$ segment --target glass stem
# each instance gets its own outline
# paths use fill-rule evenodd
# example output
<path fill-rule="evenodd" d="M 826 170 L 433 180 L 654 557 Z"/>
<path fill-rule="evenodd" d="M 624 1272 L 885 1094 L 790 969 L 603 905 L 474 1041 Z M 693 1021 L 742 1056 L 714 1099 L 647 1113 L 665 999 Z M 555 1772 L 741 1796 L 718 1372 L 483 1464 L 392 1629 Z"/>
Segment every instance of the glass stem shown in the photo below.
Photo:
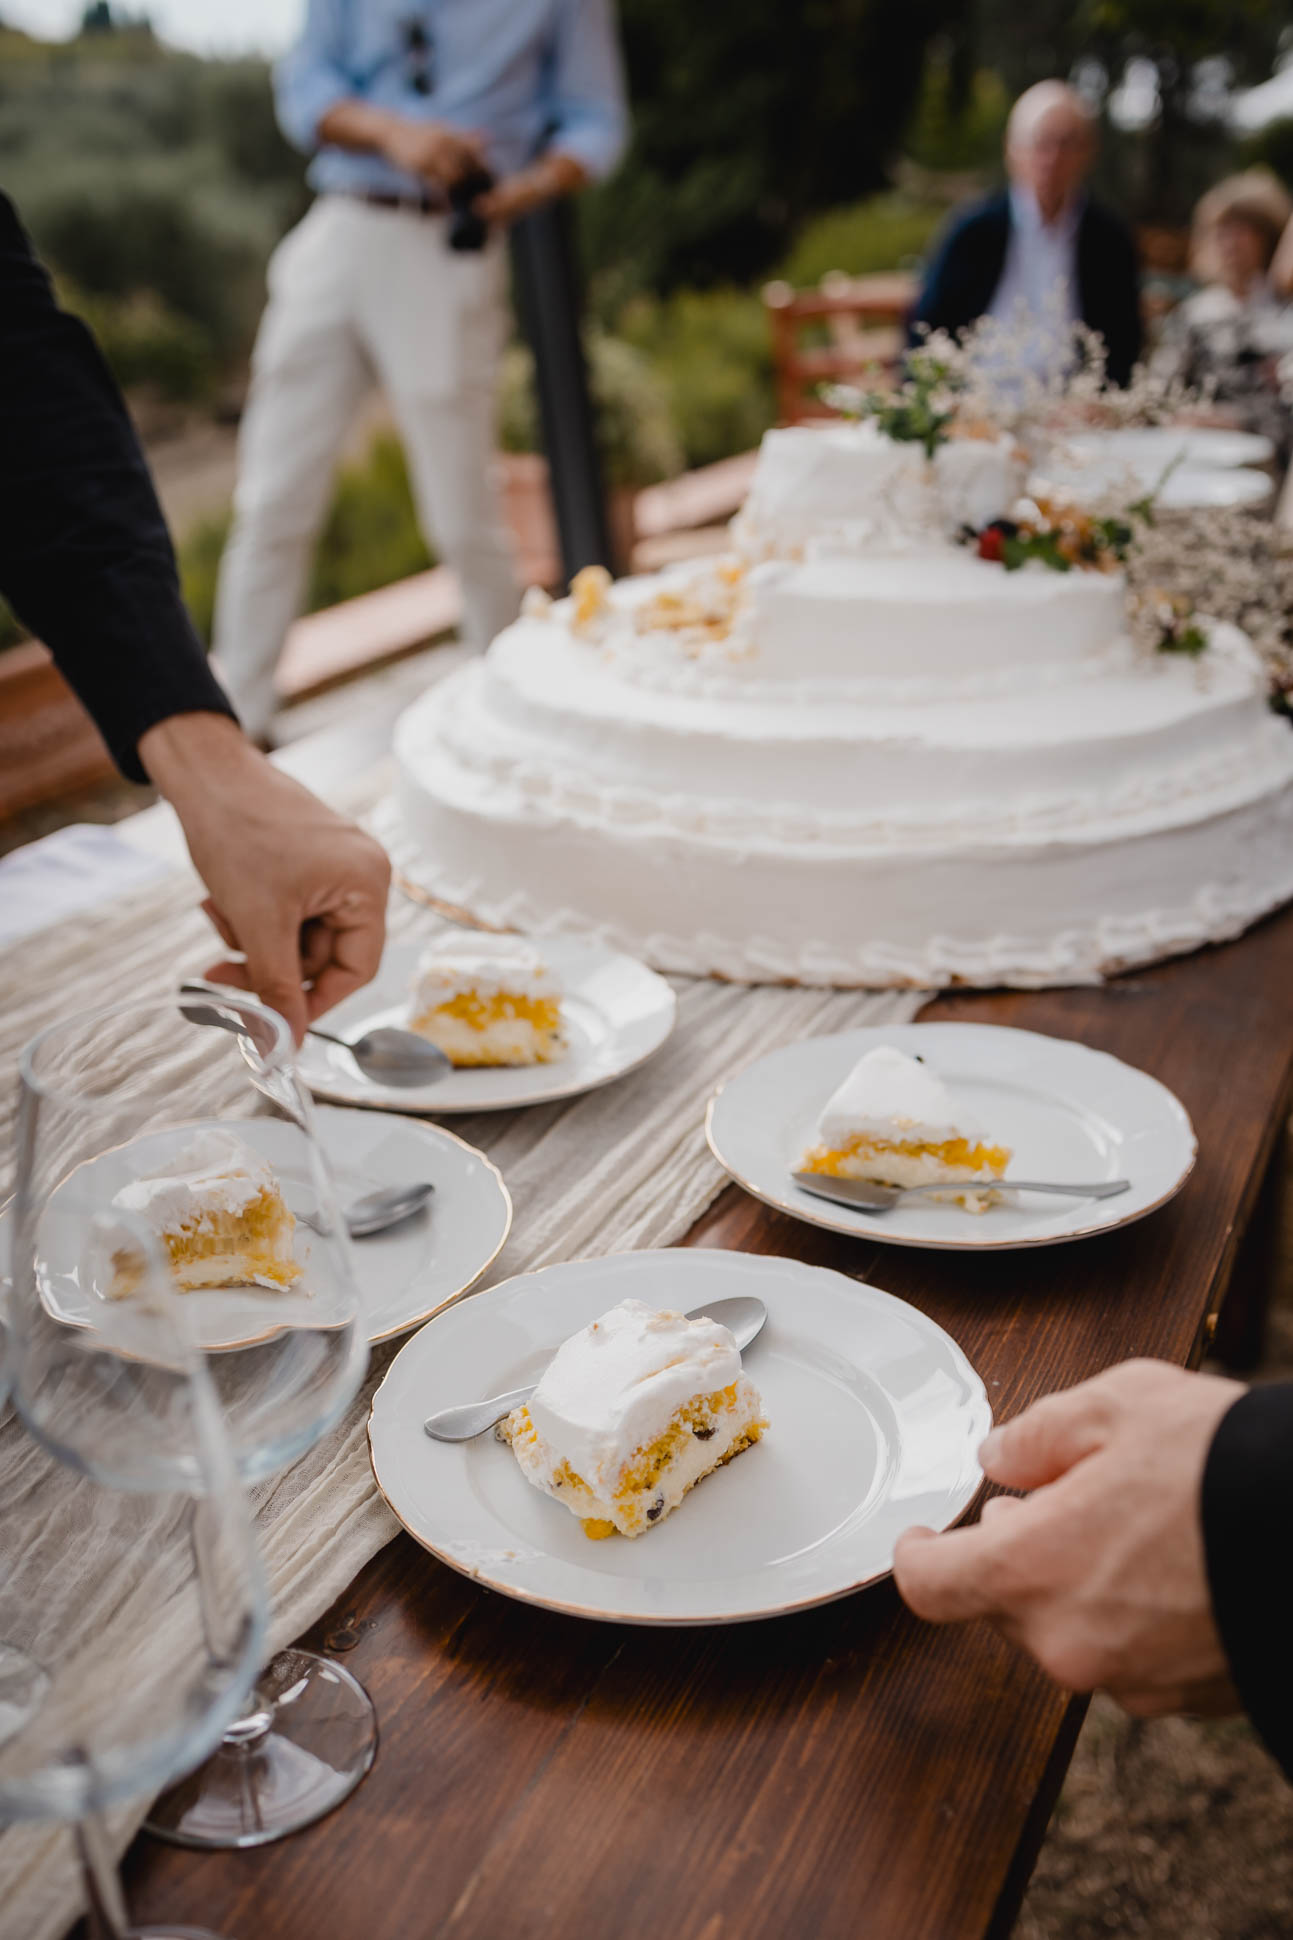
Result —
<path fill-rule="evenodd" d="M 89 1932 L 92 1940 L 128 1940 L 128 1915 L 117 1869 L 112 1857 L 109 1839 L 101 1816 L 92 1813 L 76 1825 L 75 1834 L 86 1894 Z"/>

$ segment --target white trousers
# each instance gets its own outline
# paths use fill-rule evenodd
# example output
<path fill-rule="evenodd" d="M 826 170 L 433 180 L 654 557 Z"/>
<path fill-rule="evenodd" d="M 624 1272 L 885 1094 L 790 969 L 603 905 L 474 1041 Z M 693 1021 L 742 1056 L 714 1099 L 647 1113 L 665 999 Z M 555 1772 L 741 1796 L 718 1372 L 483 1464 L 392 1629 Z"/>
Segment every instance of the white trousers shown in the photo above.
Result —
<path fill-rule="evenodd" d="M 463 640 L 478 650 L 517 615 L 519 598 L 512 542 L 503 525 L 493 477 L 496 377 L 506 330 L 506 267 L 498 240 L 481 252 L 452 252 L 445 243 L 445 218 L 371 206 L 351 197 L 325 196 L 280 244 L 269 265 L 269 299 L 254 349 L 250 393 L 241 428 L 233 523 L 220 568 L 213 644 L 219 669 L 248 733 L 263 734 L 275 709 L 273 672 L 289 626 L 300 610 L 312 547 L 328 505 L 335 460 L 357 407 L 375 381 L 384 387 L 405 447 L 421 526 L 429 545 L 457 572 L 463 597 Z"/>

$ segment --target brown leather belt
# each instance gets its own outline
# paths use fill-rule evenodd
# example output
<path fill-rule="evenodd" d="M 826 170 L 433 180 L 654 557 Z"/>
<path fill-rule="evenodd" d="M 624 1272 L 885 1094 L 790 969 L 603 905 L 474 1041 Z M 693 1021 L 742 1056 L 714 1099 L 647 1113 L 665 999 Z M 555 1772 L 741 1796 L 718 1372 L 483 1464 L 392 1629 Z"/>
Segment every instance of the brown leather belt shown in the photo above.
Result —
<path fill-rule="evenodd" d="M 420 196 L 403 195 L 393 192 L 367 191 L 354 191 L 354 198 L 370 206 L 388 209 L 402 210 L 427 216 L 445 214 L 448 207 L 447 198 L 427 190 Z"/>

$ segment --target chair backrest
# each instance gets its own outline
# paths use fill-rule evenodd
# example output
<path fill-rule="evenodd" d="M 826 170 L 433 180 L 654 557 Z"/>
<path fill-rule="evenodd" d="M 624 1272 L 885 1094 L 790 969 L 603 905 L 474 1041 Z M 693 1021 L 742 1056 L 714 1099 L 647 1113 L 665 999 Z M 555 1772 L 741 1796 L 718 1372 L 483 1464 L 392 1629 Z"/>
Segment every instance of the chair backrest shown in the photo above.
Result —
<path fill-rule="evenodd" d="M 904 348 L 906 319 L 917 294 L 916 278 L 906 272 L 896 271 L 853 277 L 838 271 L 827 274 L 815 290 L 797 291 L 781 280 L 764 286 L 763 297 L 771 328 L 779 422 L 792 424 L 835 415 L 816 393 L 823 383 L 867 378 L 871 383 L 892 383 Z"/>

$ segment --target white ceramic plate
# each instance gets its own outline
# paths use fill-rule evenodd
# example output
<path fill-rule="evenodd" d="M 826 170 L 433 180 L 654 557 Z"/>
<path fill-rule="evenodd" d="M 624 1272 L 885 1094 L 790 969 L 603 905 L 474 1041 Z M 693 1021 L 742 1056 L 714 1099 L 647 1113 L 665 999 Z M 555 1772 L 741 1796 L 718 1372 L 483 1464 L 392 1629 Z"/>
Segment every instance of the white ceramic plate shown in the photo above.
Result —
<path fill-rule="evenodd" d="M 667 981 L 636 960 L 577 938 L 542 938 L 543 955 L 563 982 L 568 1050 L 559 1061 L 527 1067 L 458 1070 L 436 1084 L 421 1088 L 390 1088 L 367 1079 L 344 1051 L 318 1039 L 306 1038 L 299 1057 L 299 1073 L 317 1096 L 404 1112 L 453 1113 L 508 1108 L 565 1098 L 608 1083 L 646 1060 L 666 1041 L 674 1026 L 677 999 Z M 326 1018 L 327 1029 L 350 1039 L 380 1025 L 407 1025 L 410 983 L 423 945 L 390 946 L 374 981 L 336 1007 Z"/>
<path fill-rule="evenodd" d="M 1167 465 L 1177 463 L 1214 469 L 1268 464 L 1274 455 L 1271 440 L 1259 435 L 1220 427 L 1163 425 L 1078 434 L 1063 440 L 1068 448 L 1098 459 L 1115 461 L 1159 475 Z"/>
<path fill-rule="evenodd" d="M 1169 472 L 1157 493 L 1156 503 L 1165 510 L 1247 507 L 1262 504 L 1273 495 L 1273 482 L 1267 473 L 1243 467 L 1212 467 L 1188 463 Z M 1097 496 L 1121 487 L 1129 469 L 1137 484 L 1148 490 L 1158 484 L 1158 475 L 1153 466 L 1137 464 L 1129 467 L 1113 463 L 1093 462 L 1088 465 L 1059 466 L 1047 475 L 1052 483 Z"/>
<path fill-rule="evenodd" d="M 948 1023 L 866 1028 L 802 1041 L 767 1054 L 721 1088 L 710 1102 L 706 1130 L 713 1153 L 737 1182 L 767 1203 L 816 1225 L 898 1245 L 978 1250 L 1054 1244 L 1132 1223 L 1177 1193 L 1195 1163 L 1196 1142 L 1187 1113 L 1160 1082 L 1108 1055 L 1076 1042 L 1011 1028 Z M 1014 1149 L 1009 1170 L 1019 1177 L 1096 1182 L 1123 1176 L 1132 1180 L 1129 1192 L 1103 1202 L 1025 1194 L 975 1215 L 951 1203 L 910 1200 L 879 1217 L 823 1200 L 798 1188 L 790 1174 L 814 1139 L 817 1119 L 829 1096 L 864 1052 L 881 1043 L 923 1056 L 982 1127 Z"/>
<path fill-rule="evenodd" d="M 981 1481 L 976 1451 L 992 1420 L 983 1384 L 954 1341 L 919 1310 L 843 1275 L 788 1260 L 702 1249 L 640 1252 L 550 1267 L 489 1288 L 438 1317 L 401 1350 L 374 1398 L 368 1431 L 375 1478 L 393 1511 L 416 1540 L 451 1566 L 512 1597 L 582 1617 L 643 1624 L 705 1625 L 773 1616 L 844 1596 L 888 1574 L 898 1534 L 915 1523 L 944 1529 L 964 1514 Z M 704 1480 L 666 1522 L 636 1539 L 588 1540 L 574 1516 L 525 1481 L 511 1453 L 491 1433 L 459 1446 L 431 1442 L 421 1424 L 431 1411 L 537 1380 L 560 1341 L 626 1297 L 685 1310 L 746 1293 L 765 1300 L 770 1320 L 744 1361 L 764 1400 L 771 1427 L 759 1444 Z"/>
<path fill-rule="evenodd" d="M 329 1158 L 341 1205 L 384 1185 L 430 1180 L 436 1188 L 428 1207 L 409 1221 L 352 1245 L 352 1258 L 369 1339 L 372 1344 L 416 1327 L 466 1291 L 496 1258 L 511 1226 L 512 1204 L 500 1174 L 485 1156 L 444 1129 L 408 1119 L 374 1117 L 362 1111 L 324 1108 L 317 1113 L 318 1134 Z M 41 1228 L 46 1265 L 40 1293 L 49 1313 L 71 1325 L 95 1327 L 105 1302 L 84 1244 L 85 1217 L 59 1219 L 60 1197 L 106 1210 L 119 1187 L 172 1155 L 190 1131 L 229 1127 L 228 1121 L 207 1120 L 114 1149 L 76 1170 L 51 1197 Z M 214 1351 L 254 1345 L 291 1327 L 317 1325 L 320 1308 L 310 1300 L 311 1255 L 317 1243 L 308 1228 L 297 1226 L 294 1249 L 305 1271 L 296 1288 L 283 1294 L 248 1287 L 185 1294 L 201 1346 Z M 311 1201 L 293 1129 L 278 1119 L 237 1120 L 235 1134 L 273 1164 L 290 1207 L 303 1212 Z"/>

